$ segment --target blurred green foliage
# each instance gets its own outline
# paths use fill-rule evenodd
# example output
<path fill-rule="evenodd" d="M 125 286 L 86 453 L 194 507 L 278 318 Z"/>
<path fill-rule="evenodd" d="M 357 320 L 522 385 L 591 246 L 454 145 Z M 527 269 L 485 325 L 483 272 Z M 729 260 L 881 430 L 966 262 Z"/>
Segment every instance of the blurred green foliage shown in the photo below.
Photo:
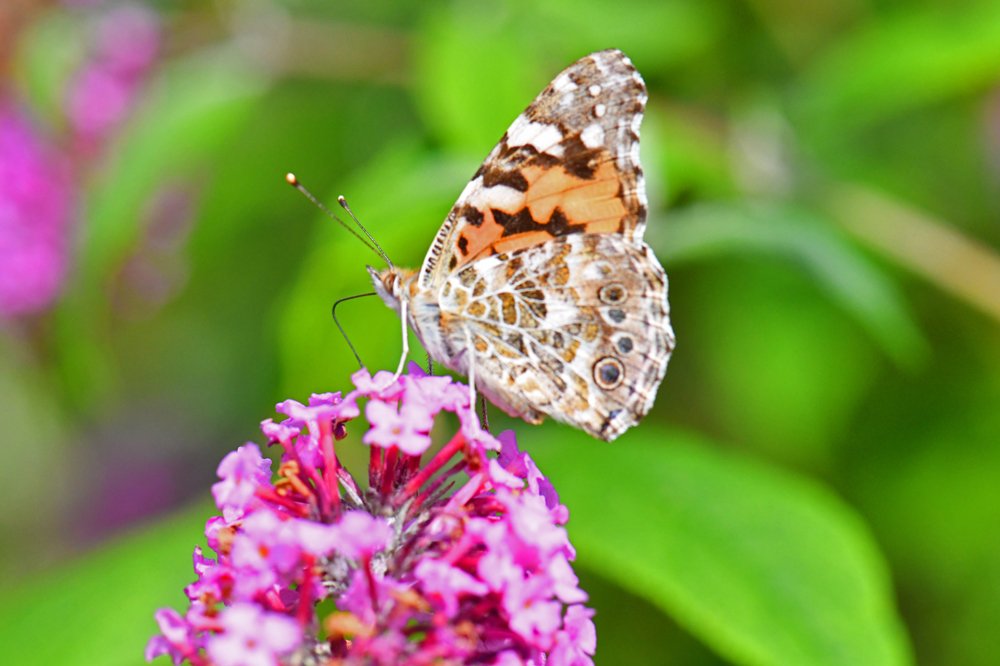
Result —
<path fill-rule="evenodd" d="M 344 388 L 357 364 L 329 315 L 334 300 L 369 290 L 365 265 L 381 262 L 282 181 L 289 170 L 326 202 L 342 193 L 394 262 L 415 267 L 465 181 L 514 117 L 559 70 L 590 51 L 616 46 L 631 56 L 650 88 L 642 148 L 652 206 L 648 238 L 670 275 L 672 315 L 679 343 L 654 411 L 640 427 L 610 447 L 562 427 L 533 427 L 497 416 L 550 475 L 569 509 L 581 576 L 597 609 L 598 664 L 873 665 L 993 665 L 1000 649 L 1000 260 L 1000 11 L 996 2 L 872 0 L 629 0 L 258 2 L 158 2 L 168 34 L 164 60 L 127 126 L 82 178 L 85 196 L 74 276 L 57 308 L 27 329 L 0 336 L 0 450 L 6 462 L 0 486 L 0 652 L 9 662 L 139 664 L 157 605 L 179 604 L 206 510 L 191 509 L 80 554 L 103 531 L 80 528 L 100 520 L 100 497 L 153 470 L 167 478 L 173 493 L 150 512 L 205 498 L 218 459 L 249 437 L 277 400 Z M 62 89 L 82 55 L 83 13 L 48 6 L 21 32 L 10 83 L 58 131 Z M 187 231 L 174 249 L 180 279 L 165 299 L 142 299 L 125 270 L 148 238 L 157 196 L 176 189 L 190 201 Z M 399 350 L 399 321 L 375 298 L 344 303 L 337 313 L 369 368 L 394 368 Z M 947 255 L 909 222 L 912 213 L 984 255 Z M 859 188 L 880 205 L 837 206 L 845 187 Z M 881 229 L 889 221 L 904 232 L 881 245 L 857 229 Z M 342 447 L 348 466 L 364 464 L 364 450 L 352 434 Z M 975 281 L 982 298 L 969 298 L 940 276 Z"/>

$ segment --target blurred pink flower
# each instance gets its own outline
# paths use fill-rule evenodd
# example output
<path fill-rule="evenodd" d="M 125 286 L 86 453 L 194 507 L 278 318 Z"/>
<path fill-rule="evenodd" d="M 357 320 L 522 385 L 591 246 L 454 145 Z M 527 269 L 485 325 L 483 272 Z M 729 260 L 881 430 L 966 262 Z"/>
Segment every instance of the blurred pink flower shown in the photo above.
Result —
<path fill-rule="evenodd" d="M 205 529 L 218 560 L 207 559 L 197 548 L 193 559 L 198 580 L 185 589 L 191 603 L 186 616 L 164 610 L 157 616 L 163 633 L 150 639 L 146 659 L 164 654 L 197 666 L 246 666 L 308 663 L 421 665 L 430 664 L 522 666 L 591 666 L 597 642 L 591 611 L 580 604 L 587 599 L 569 563 L 576 555 L 563 526 L 569 514 L 528 454 L 519 452 L 512 432 L 495 438 L 481 429 L 465 388 L 446 377 L 428 377 L 411 363 L 410 375 L 395 379 L 388 372 L 371 377 L 365 369 L 353 375 L 354 392 L 313 395 L 307 405 L 288 399 L 277 408 L 290 417 L 280 424 L 264 420 L 261 431 L 283 451 L 279 476 L 272 485 L 256 449 L 246 446 L 226 457 L 218 472 L 229 492 L 216 494 L 221 510 L 238 504 L 243 513 L 238 519 L 212 518 Z M 362 491 L 337 458 L 334 446 L 346 423 L 359 415 L 358 401 L 365 399 L 370 429 L 363 440 L 372 444 L 368 491 Z M 421 461 L 435 416 L 443 410 L 457 414 L 462 427 L 429 461 Z M 324 618 L 317 616 L 317 602 L 332 596 L 338 610 Z"/>
<path fill-rule="evenodd" d="M 118 76 L 100 64 L 87 64 L 77 73 L 67 92 L 66 113 L 73 130 L 89 139 L 101 138 L 123 121 L 131 106 L 135 84 Z"/>
<path fill-rule="evenodd" d="M 157 14 L 142 5 L 131 4 L 118 7 L 101 17 L 96 26 L 91 59 L 84 64 L 72 79 L 66 92 L 65 112 L 71 127 L 84 144 L 92 144 L 104 138 L 124 120 L 134 105 L 135 98 L 149 70 L 155 62 L 160 46 L 160 28 Z"/>
<path fill-rule="evenodd" d="M 336 547 L 344 556 L 351 559 L 360 560 L 372 557 L 375 553 L 388 547 L 394 537 L 392 528 L 385 519 L 374 517 L 363 511 L 348 511 L 337 525 L 339 538 Z"/>
<path fill-rule="evenodd" d="M 38 312 L 50 306 L 58 294 L 67 270 L 67 258 L 70 242 L 74 187 L 68 162 L 36 133 L 28 119 L 14 109 L 12 104 L 0 99 L 0 316 L 5 318 Z"/>
<path fill-rule="evenodd" d="M 155 63 L 160 47 L 160 23 L 158 15 L 145 5 L 131 4 L 114 9 L 99 21 L 96 28 L 95 58 L 110 70 L 125 78 L 140 77 Z"/>

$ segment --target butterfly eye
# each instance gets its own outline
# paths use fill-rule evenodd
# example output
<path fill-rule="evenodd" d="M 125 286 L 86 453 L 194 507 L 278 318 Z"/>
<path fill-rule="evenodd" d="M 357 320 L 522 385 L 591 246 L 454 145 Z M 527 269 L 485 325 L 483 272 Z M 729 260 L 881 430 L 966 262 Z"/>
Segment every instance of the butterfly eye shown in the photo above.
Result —
<path fill-rule="evenodd" d="M 611 390 L 618 387 L 624 380 L 625 369 L 620 361 L 611 357 L 604 357 L 596 362 L 594 366 L 594 377 L 595 381 L 602 389 Z"/>
<path fill-rule="evenodd" d="M 389 294 L 395 295 L 398 280 L 398 276 L 393 273 L 387 273 L 382 279 L 383 285 L 386 290 Z"/>

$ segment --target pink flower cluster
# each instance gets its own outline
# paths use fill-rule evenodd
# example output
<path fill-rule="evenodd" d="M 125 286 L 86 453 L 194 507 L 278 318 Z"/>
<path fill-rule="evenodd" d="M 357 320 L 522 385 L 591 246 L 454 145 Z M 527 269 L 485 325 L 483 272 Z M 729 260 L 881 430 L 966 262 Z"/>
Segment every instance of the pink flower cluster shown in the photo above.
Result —
<path fill-rule="evenodd" d="M 92 57 L 76 73 L 66 93 L 65 112 L 70 125 L 84 147 L 92 147 L 110 134 L 124 119 L 131 109 L 145 76 L 156 60 L 160 45 L 160 29 L 158 17 L 153 11 L 141 5 L 129 4 L 117 8 L 100 18 L 96 24 Z"/>
<path fill-rule="evenodd" d="M 37 313 L 51 306 L 64 283 L 72 241 L 72 221 L 77 177 L 69 160 L 43 141 L 26 115 L 15 109 L 13 104 L 0 97 L 0 319 Z M 160 27 L 158 15 L 150 8 L 137 4 L 123 4 L 107 11 L 96 19 L 90 56 L 72 78 L 65 93 L 65 114 L 73 136 L 84 156 L 99 146 L 124 119 L 133 106 L 142 84 L 155 62 L 160 46 Z"/>
<path fill-rule="evenodd" d="M 412 363 L 409 375 L 355 373 L 353 392 L 313 395 L 307 406 L 289 399 L 276 407 L 288 419 L 261 423 L 266 438 L 283 450 L 277 478 L 252 442 L 225 456 L 212 492 L 223 515 L 210 519 L 205 532 L 216 559 L 207 558 L 196 548 L 193 560 L 198 579 L 185 589 L 191 603 L 185 616 L 169 608 L 155 613 L 161 632 L 147 644 L 146 659 L 168 654 L 177 665 L 186 660 L 195 666 L 273 666 L 279 664 L 373 665 L 464 664 L 591 666 L 597 635 L 570 562 L 575 554 L 564 527 L 569 513 L 529 455 L 518 450 L 511 430 L 495 438 L 481 429 L 466 388 L 447 377 L 426 376 Z M 371 446 L 368 488 L 363 490 L 337 459 L 334 443 L 346 436 L 345 424 L 361 414 L 361 399 L 370 428 L 362 439 Z M 461 426 L 450 440 L 422 466 L 421 456 L 430 448 L 435 417 L 443 411 L 457 414 Z"/>
<path fill-rule="evenodd" d="M 74 194 L 71 170 L 67 161 L 41 138 L 26 117 L 14 109 L 12 104 L 0 99 L 0 319 L 35 313 L 48 307 L 57 296 L 67 269 Z"/>

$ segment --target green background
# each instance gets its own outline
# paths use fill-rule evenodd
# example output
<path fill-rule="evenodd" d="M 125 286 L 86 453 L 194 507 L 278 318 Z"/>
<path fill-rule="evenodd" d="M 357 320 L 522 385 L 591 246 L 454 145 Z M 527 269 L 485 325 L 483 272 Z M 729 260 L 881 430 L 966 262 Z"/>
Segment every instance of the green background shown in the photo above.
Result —
<path fill-rule="evenodd" d="M 598 664 L 869 665 L 987 666 L 1000 650 L 1000 326 L 1000 3 L 959 0 L 649 0 L 200 2 L 154 2 L 164 21 L 164 53 L 130 118 L 98 157 L 81 167 L 82 206 L 72 277 L 54 310 L 30 321 L 6 323 L 0 336 L 0 655 L 5 663 L 139 665 L 158 605 L 182 607 L 218 461 L 229 449 L 261 437 L 255 427 L 281 399 L 346 388 L 357 364 L 329 316 L 333 300 L 368 290 L 365 265 L 381 262 L 283 181 L 289 170 L 326 203 L 342 194 L 395 263 L 416 267 L 457 194 L 507 126 L 556 73 L 590 51 L 617 46 L 631 57 L 650 88 L 641 146 L 651 205 L 648 239 L 669 274 L 671 310 L 678 346 L 652 412 L 641 425 L 610 446 L 562 426 L 535 427 L 490 413 L 494 429 L 512 427 L 569 506 L 578 571 L 597 611 Z M 61 98 L 95 9 L 71 9 L 39 3 L 19 28 L 3 81 L 59 137 Z M 370 369 L 394 368 L 400 348 L 398 319 L 374 298 L 344 304 L 340 318 Z M 154 243 L 165 196 L 184 201 L 168 243 Z M 367 455 L 355 429 L 339 450 L 349 468 L 362 471 Z M 153 296 L 132 270 L 138 263 L 169 285 Z"/>

